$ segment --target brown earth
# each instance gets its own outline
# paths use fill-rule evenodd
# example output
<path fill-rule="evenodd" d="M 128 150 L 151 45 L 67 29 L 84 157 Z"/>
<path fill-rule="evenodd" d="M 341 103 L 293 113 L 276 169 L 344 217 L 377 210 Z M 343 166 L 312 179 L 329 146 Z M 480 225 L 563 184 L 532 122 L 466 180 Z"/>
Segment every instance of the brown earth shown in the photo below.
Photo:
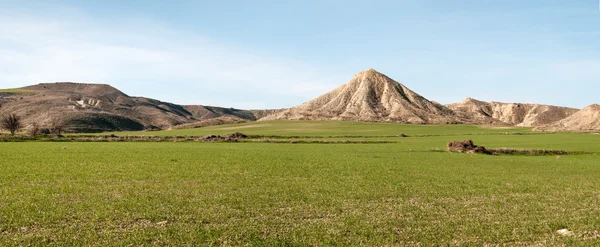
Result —
<path fill-rule="evenodd" d="M 238 132 L 232 134 L 224 136 L 218 135 L 211 135 L 205 136 L 200 139 L 203 141 L 220 141 L 237 142 L 241 140 L 242 139 L 248 138 L 248 136 L 242 133 Z"/>
<path fill-rule="evenodd" d="M 473 123 L 479 124 L 512 125 L 522 127 L 533 127 L 546 125 L 560 120 L 570 116 L 578 111 L 578 109 L 564 107 L 536 104 L 509 103 L 495 102 L 488 102 L 476 100 L 471 98 L 467 98 L 463 102 L 447 105 L 447 107 L 451 109 L 462 118 Z"/>
<path fill-rule="evenodd" d="M 22 88 L 21 92 L 7 93 L 0 93 L 0 114 L 15 113 L 23 117 L 25 124 L 36 122 L 43 127 L 49 127 L 56 119 L 64 121 L 68 131 L 73 132 L 92 132 L 167 129 L 172 126 L 197 122 L 208 119 L 226 116 L 253 121 L 272 112 L 262 110 L 250 111 L 228 108 L 195 105 L 183 106 L 148 98 L 129 96 L 111 86 L 102 84 L 66 83 L 44 83 Z"/>
<path fill-rule="evenodd" d="M 475 153 L 492 154 L 492 153 L 482 146 L 478 146 L 474 144 L 472 140 L 463 140 L 461 141 L 452 141 L 447 143 L 447 151 L 450 152 L 471 153 Z"/>
<path fill-rule="evenodd" d="M 593 104 L 577 112 L 566 118 L 551 124 L 535 128 L 534 130 L 541 131 L 600 131 L 600 105 L 596 104 Z"/>
<path fill-rule="evenodd" d="M 263 118 L 260 120 L 340 120 L 382 122 L 413 123 L 420 124 L 429 123 L 434 124 L 459 122 L 459 118 L 448 108 L 438 103 L 430 101 L 401 84 L 374 70 L 370 69 L 359 73 L 346 84 L 339 87 L 328 93 L 306 103 Z"/>

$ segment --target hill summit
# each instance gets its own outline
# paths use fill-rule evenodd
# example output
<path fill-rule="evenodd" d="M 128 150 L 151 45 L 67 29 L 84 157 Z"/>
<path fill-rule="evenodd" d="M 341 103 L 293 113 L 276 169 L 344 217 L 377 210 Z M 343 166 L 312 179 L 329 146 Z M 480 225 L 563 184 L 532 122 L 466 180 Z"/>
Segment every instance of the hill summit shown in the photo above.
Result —
<path fill-rule="evenodd" d="M 357 73 L 349 82 L 317 98 L 303 104 L 266 117 L 260 120 L 340 120 L 407 123 L 452 123 L 458 121 L 457 116 L 448 108 L 438 103 L 429 100 L 383 74 L 371 69 Z"/>

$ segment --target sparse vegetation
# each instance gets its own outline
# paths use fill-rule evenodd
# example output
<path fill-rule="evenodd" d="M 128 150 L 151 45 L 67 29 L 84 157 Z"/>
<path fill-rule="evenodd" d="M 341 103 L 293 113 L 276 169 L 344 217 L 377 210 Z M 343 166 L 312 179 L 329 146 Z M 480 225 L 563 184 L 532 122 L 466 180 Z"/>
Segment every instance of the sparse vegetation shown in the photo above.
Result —
<path fill-rule="evenodd" d="M 520 149 L 504 148 L 500 148 L 498 149 L 493 149 L 489 150 L 491 153 L 501 155 L 499 154 L 516 155 L 532 155 L 536 156 L 547 155 L 558 155 L 581 154 L 585 154 L 588 152 L 578 151 L 555 150 L 535 149 Z"/>
<path fill-rule="evenodd" d="M 40 126 L 37 122 L 32 122 L 34 123 L 31 123 L 29 128 L 28 131 L 29 135 L 33 138 L 35 138 L 39 135 L 41 131 L 41 127 Z"/>
<path fill-rule="evenodd" d="M 52 133 L 60 137 L 65 130 L 66 125 L 64 120 L 59 118 L 57 118 L 52 121 L 50 128 L 51 133 Z"/>
<path fill-rule="evenodd" d="M 23 128 L 23 124 L 20 116 L 19 116 L 15 114 L 9 114 L 2 116 L 0 124 L 0 126 L 10 132 L 11 136 L 15 136 L 15 133 L 19 131 Z"/>

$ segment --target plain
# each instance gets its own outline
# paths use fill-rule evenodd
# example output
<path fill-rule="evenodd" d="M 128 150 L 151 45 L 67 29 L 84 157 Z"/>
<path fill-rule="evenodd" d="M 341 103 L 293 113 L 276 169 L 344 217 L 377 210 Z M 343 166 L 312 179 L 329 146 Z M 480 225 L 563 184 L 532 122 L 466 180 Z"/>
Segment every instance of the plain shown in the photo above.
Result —
<path fill-rule="evenodd" d="M 494 129 L 474 126 L 452 125 L 435 126 L 340 122 L 293 122 L 277 121 L 212 127 L 196 129 L 141 133 L 161 135 L 196 135 L 229 133 L 239 131 L 248 134 L 270 136 L 279 135 L 292 140 L 305 138 L 342 139 L 346 136 L 388 140 L 393 143 L 375 144 L 208 143 L 188 142 L 36 142 L 0 143 L 0 245 L 168 245 L 425 245 L 438 244 L 461 245 L 560 245 L 565 244 L 600 245 L 600 180 L 599 135 L 568 133 L 533 133 L 528 129 Z M 468 138 L 487 147 L 554 149 L 591 152 L 583 155 L 545 156 L 460 154 L 443 152 L 446 142 Z M 561 236 L 555 232 L 565 228 L 573 231 L 574 236 Z M 402 132 L 409 137 L 394 137 Z M 140 133 L 118 133 L 124 135 Z"/>

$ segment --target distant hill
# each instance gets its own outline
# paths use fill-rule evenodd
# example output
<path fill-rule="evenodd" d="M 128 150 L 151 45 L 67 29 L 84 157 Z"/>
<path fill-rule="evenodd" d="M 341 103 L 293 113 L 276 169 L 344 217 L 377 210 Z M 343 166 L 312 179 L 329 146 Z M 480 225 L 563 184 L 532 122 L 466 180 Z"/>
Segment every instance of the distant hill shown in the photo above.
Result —
<path fill-rule="evenodd" d="M 194 105 L 184 106 L 143 97 L 132 97 L 107 84 L 63 83 L 45 83 L 0 93 L 0 114 L 13 113 L 23 116 L 25 123 L 37 122 L 43 126 L 48 126 L 57 119 L 63 120 L 69 131 L 80 132 L 122 131 L 166 129 L 176 125 L 187 124 L 223 116 L 253 121 L 273 111 L 263 110 L 250 111 L 228 108 Z"/>
<path fill-rule="evenodd" d="M 301 105 L 265 117 L 260 120 L 341 120 L 387 122 L 408 123 L 420 124 L 425 123 L 440 124 L 459 122 L 459 118 L 453 111 L 438 103 L 430 101 L 401 84 L 374 70 L 370 69 L 359 73 L 347 83 L 326 94 Z"/>
<path fill-rule="evenodd" d="M 541 126 L 549 124 L 565 118 L 579 111 L 578 109 L 564 107 L 536 104 L 511 103 L 493 102 L 488 102 L 476 100 L 471 98 L 467 98 L 463 102 L 447 105 L 447 107 L 451 109 L 463 119 L 470 119 L 471 122 L 481 124 L 501 124 L 512 125 L 522 127 L 530 127 Z"/>
<path fill-rule="evenodd" d="M 0 90 L 0 114 L 15 113 L 23 117 L 26 124 L 37 122 L 43 127 L 48 127 L 57 120 L 63 121 L 70 132 L 130 131 L 188 128 L 195 128 L 213 125 L 262 120 L 335 120 L 424 124 L 449 124 L 460 123 L 528 127 L 538 127 L 534 130 L 562 131 L 600 130 L 600 110 L 598 105 L 593 105 L 581 110 L 565 107 L 535 104 L 487 102 L 469 98 L 459 103 L 444 105 L 427 99 L 398 82 L 375 70 L 370 69 L 356 74 L 350 81 L 325 94 L 303 104 L 288 109 L 272 110 L 249 110 L 197 105 L 179 105 L 150 98 L 130 96 L 109 85 L 64 82 L 40 84 L 16 89 Z"/>
<path fill-rule="evenodd" d="M 593 104 L 575 113 L 568 117 L 553 123 L 543 126 L 535 128 L 534 130 L 543 131 L 600 131 L 600 105 L 596 104 Z"/>

